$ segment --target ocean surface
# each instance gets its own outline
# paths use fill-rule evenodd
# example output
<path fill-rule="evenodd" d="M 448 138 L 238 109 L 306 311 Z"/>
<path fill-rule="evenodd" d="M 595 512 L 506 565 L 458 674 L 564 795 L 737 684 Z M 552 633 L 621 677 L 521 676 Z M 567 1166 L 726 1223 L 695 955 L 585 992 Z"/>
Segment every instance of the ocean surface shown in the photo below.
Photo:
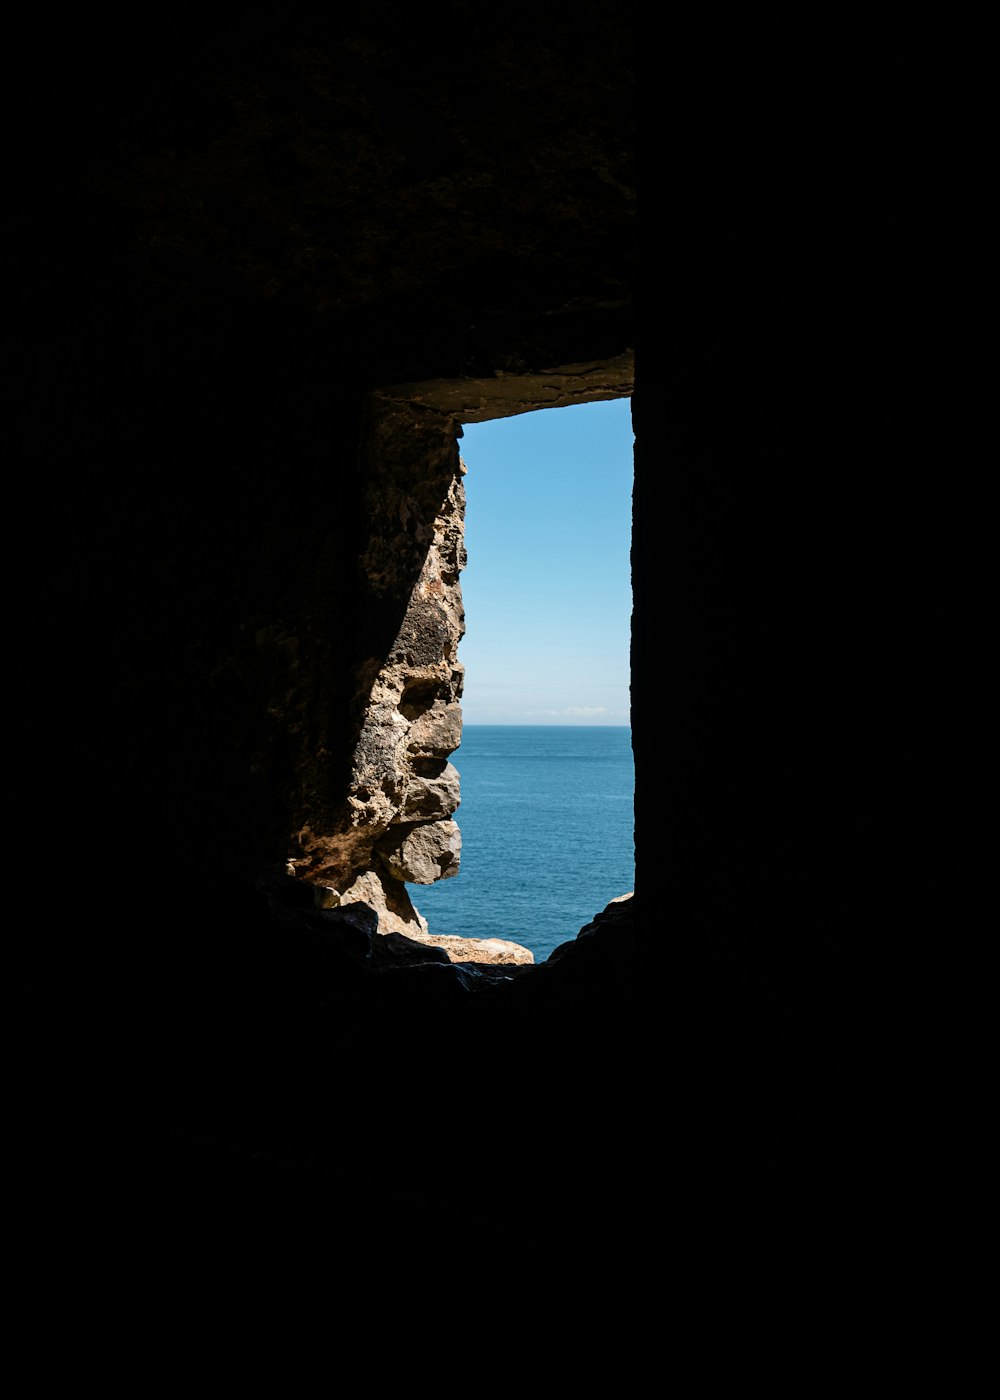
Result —
<path fill-rule="evenodd" d="M 612 900 L 634 889 L 634 771 L 630 728 L 603 726 L 505 726 L 465 725 L 460 747 L 449 757 L 461 777 L 461 804 L 454 816 L 463 837 L 459 874 L 431 885 L 407 884 L 407 892 L 434 935 L 508 939 L 530 949 L 539 964 L 560 944 L 571 940 Z"/>

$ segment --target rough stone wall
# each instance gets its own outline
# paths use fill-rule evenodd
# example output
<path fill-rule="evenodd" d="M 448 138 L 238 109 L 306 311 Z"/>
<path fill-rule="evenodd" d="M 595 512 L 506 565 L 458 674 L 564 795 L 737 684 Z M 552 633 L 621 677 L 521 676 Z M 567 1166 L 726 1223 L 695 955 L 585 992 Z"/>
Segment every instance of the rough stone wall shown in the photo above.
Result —
<path fill-rule="evenodd" d="M 135 28 L 128 72 L 108 59 L 98 27 L 60 49 L 45 44 L 47 108 L 37 111 L 38 150 L 25 164 L 11 228 L 10 360 L 18 366 L 24 474 L 40 495 L 28 515 L 46 521 L 39 601 L 44 631 L 59 636 L 58 661 L 32 672 L 40 791 L 101 792 L 109 829 L 76 824 L 69 860 L 89 865 L 113 848 L 117 869 L 145 887 L 184 876 L 236 883 L 289 861 L 308 878 L 346 892 L 364 873 L 429 869 L 414 840 L 400 842 L 420 795 L 384 767 L 400 733 L 432 699 L 410 777 L 443 812 L 455 798 L 437 771 L 456 735 L 455 617 L 442 602 L 456 546 L 442 525 L 442 564 L 417 585 L 457 470 L 454 405 L 379 419 L 377 397 L 398 384 L 397 409 L 428 383 L 506 387 L 507 411 L 524 411 L 521 384 L 558 366 L 579 367 L 535 396 L 538 407 L 607 392 L 600 369 L 634 348 L 634 82 L 628 13 L 598 4 L 541 39 L 535 14 L 508 12 L 500 24 L 459 2 L 421 19 L 390 6 L 323 18 L 267 5 L 231 24 Z M 418 658 L 411 642 L 434 633 L 435 659 Z M 458 404 L 482 412 L 480 389 Z"/>
<path fill-rule="evenodd" d="M 8 805 L 32 899 L 12 914 L 13 937 L 41 948 L 42 971 L 26 988 L 35 1119 L 20 1137 L 40 1193 L 31 1248 L 51 1289 L 52 1260 L 107 1258 L 113 1223 L 194 1221 L 207 1175 L 244 1242 L 261 1217 L 235 1186 L 282 1170 L 280 1204 L 309 1199 L 300 1237 L 323 1242 L 345 1278 L 358 1258 L 399 1261 L 402 1225 L 425 1226 L 415 1260 L 458 1235 L 476 1250 L 520 1228 L 516 1263 L 586 1249 L 572 1296 L 645 1256 L 658 1220 L 693 1221 L 704 1261 L 706 1223 L 740 1215 L 761 1227 L 743 1261 L 773 1260 L 782 1216 L 807 1257 L 827 1269 L 823 1225 L 858 1230 L 849 1262 L 913 1258 L 941 1183 L 905 1197 L 930 1136 L 928 1100 L 944 1084 L 940 990 L 958 931 L 951 902 L 966 873 L 947 863 L 954 736 L 967 730 L 953 582 L 968 547 L 968 461 L 934 375 L 957 344 L 932 321 L 935 274 L 957 267 L 925 233 L 954 200 L 934 190 L 934 162 L 966 147 L 943 139 L 931 64 L 908 61 L 906 32 L 838 54 L 828 35 L 790 66 L 787 43 L 728 64 L 715 38 L 676 98 L 677 48 L 648 79 L 647 256 L 639 337 L 635 171 L 638 60 L 665 48 L 629 4 L 396 6 L 374 2 L 356 11 L 261 4 L 216 22 L 204 10 L 31 12 L 22 41 L 7 35 L 25 84 L 7 86 L 4 464 L 11 468 L 8 688 L 23 703 L 7 741 L 25 780 Z M 458 550 L 444 523 L 460 474 L 451 437 L 416 405 L 458 419 L 621 390 L 620 364 L 635 349 L 632 700 L 636 786 L 636 895 L 553 961 L 491 984 L 401 934 L 378 935 L 365 902 L 317 909 L 309 883 L 390 898 L 387 864 L 421 797 L 446 807 L 459 678 L 407 645 L 411 599 L 450 648 L 459 622 L 422 570 L 441 520 L 443 583 Z M 460 1220 L 441 1211 L 458 1163 L 484 1165 L 503 1185 L 524 1180 L 525 1161 L 550 1189 L 542 1207 L 462 1192 Z M 884 1152 L 910 1099 L 922 1124 L 905 1163 Z M 371 415 L 386 389 L 405 412 L 380 447 Z M 292 911 L 254 883 L 264 865 L 309 906 Z M 379 834 L 350 825 L 355 810 L 377 815 Z M 393 432 L 425 445 L 406 463 Z"/>
<path fill-rule="evenodd" d="M 633 354 L 628 352 L 609 361 L 553 367 L 542 373 L 388 386 L 370 397 L 362 449 L 364 483 L 358 506 L 356 636 L 370 651 L 352 663 L 355 739 L 346 788 L 338 805 L 336 792 L 327 801 L 301 806 L 305 819 L 291 824 L 286 869 L 315 886 L 325 908 L 364 901 L 378 912 L 382 931 L 427 935 L 427 924 L 411 901 L 404 885 L 432 883 L 459 873 L 461 848 L 459 774 L 448 759 L 461 743 L 463 669 L 458 652 L 464 628 L 460 575 L 465 563 L 463 466 L 457 446 L 461 423 L 631 394 L 634 374 Z M 323 771 L 323 757 L 305 756 L 305 765 Z"/>
<path fill-rule="evenodd" d="M 459 775 L 448 759 L 461 742 L 463 669 L 457 654 L 465 623 L 459 575 L 465 564 L 463 466 L 459 458 L 453 421 L 426 408 L 389 406 L 375 402 L 372 409 L 366 442 L 367 470 L 359 520 L 359 613 L 368 629 L 364 638 L 378 649 L 356 665 L 354 706 L 359 730 L 341 817 L 319 831 L 306 824 L 296 832 L 289 850 L 289 869 L 324 890 L 326 905 L 364 901 L 376 909 L 384 932 L 427 932 L 426 922 L 412 907 L 404 883 L 427 884 L 459 873 L 461 835 L 453 816 L 460 803 Z"/>

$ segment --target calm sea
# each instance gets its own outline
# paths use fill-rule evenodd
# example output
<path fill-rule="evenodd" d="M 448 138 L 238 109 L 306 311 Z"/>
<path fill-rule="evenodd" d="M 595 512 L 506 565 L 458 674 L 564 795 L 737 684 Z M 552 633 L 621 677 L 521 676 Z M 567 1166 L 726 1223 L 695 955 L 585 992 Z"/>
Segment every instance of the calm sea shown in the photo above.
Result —
<path fill-rule="evenodd" d="M 612 900 L 634 889 L 634 772 L 630 728 L 597 726 L 464 726 L 461 746 L 450 756 L 461 777 L 461 804 L 454 816 L 463 836 L 459 874 L 429 886 L 407 884 L 408 895 L 435 935 L 508 939 L 530 949 L 539 964 L 560 944 L 570 940 Z"/>

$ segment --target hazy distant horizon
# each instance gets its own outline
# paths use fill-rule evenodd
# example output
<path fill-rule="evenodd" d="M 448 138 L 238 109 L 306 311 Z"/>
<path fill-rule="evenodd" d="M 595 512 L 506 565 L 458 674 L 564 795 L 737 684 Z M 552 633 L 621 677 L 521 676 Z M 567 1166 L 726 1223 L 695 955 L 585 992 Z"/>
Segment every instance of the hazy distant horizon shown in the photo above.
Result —
<path fill-rule="evenodd" d="M 630 723 L 613 722 L 609 721 L 596 723 L 547 721 L 530 722 L 526 721 L 467 721 L 463 719 L 463 728 L 502 728 L 516 727 L 531 728 L 542 727 L 565 728 L 632 728 Z"/>

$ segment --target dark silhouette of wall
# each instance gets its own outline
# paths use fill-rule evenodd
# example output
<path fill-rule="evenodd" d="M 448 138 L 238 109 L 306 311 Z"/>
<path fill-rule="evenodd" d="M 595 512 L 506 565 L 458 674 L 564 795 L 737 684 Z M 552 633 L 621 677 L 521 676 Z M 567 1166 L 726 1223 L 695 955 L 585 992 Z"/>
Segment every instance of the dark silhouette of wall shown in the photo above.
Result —
<path fill-rule="evenodd" d="M 943 901 L 932 833 L 946 774 L 929 740 L 948 654 L 934 425 L 921 377 L 930 353 L 907 240 L 913 165 L 905 145 L 886 172 L 884 92 L 906 89 L 894 66 L 859 74 L 851 123 L 832 119 L 819 73 L 763 112 L 754 85 L 679 88 L 685 136 L 650 136 L 657 99 L 647 95 L 644 280 L 638 282 L 635 8 L 598 4 L 555 8 L 549 28 L 518 6 L 485 16 L 473 5 L 438 6 L 434 20 L 377 3 L 345 19 L 263 6 L 216 29 L 182 6 L 165 29 L 130 30 L 131 62 L 112 62 L 100 31 L 38 48 L 37 103 L 19 108 L 9 235 L 8 420 L 17 457 L 17 641 L 27 714 L 19 732 L 32 879 L 57 891 L 39 996 L 49 1157 L 79 1185 L 62 1199 L 64 1225 L 93 1181 L 92 1163 L 139 1163 L 131 1181 L 183 1180 L 188 1201 L 268 1172 L 290 1171 L 346 1225 L 390 1235 L 389 1215 L 434 1234 L 433 1212 L 401 1190 L 465 1156 L 512 1180 L 530 1150 L 544 1179 L 565 1181 L 548 1221 L 633 1241 L 677 1198 L 723 1200 L 735 1215 L 761 1190 L 787 1202 L 837 1189 L 856 1200 L 885 1167 L 886 1126 L 908 1097 L 921 1051 L 912 1019 L 892 1014 L 901 979 L 919 978 L 930 944 L 915 930 Z M 303 711 L 336 770 L 348 761 L 352 693 L 340 656 L 358 653 L 355 512 L 363 482 L 365 414 L 373 392 L 395 384 L 532 373 L 635 351 L 632 714 L 636 770 L 635 926 L 589 979 L 524 981 L 516 998 L 480 998 L 476 1014 L 440 986 L 417 1006 L 386 980 L 362 997 L 354 968 L 331 961 L 326 1022 L 314 997 L 321 944 L 290 944 L 260 911 L 252 874 L 279 853 L 286 813 L 282 774 L 296 761 L 271 706 L 293 683 L 285 650 L 256 647 L 259 635 L 308 639 L 304 693 L 323 694 L 324 712 Z M 396 1213 L 330 1207 L 376 1182 L 406 1199 Z M 495 1241 L 509 1222 L 479 1205 L 476 1225 Z"/>

